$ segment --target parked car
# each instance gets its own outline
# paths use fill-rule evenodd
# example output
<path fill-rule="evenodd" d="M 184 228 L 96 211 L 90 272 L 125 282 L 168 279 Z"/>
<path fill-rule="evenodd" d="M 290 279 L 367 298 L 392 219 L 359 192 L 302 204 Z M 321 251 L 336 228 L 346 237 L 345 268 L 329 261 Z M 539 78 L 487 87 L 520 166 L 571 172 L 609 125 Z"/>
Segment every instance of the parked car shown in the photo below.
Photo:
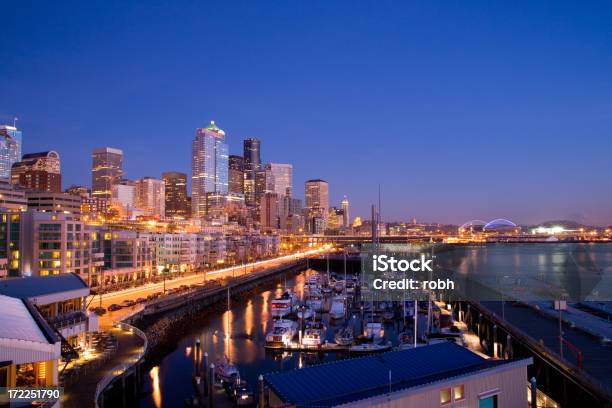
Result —
<path fill-rule="evenodd" d="M 108 311 L 116 311 L 122 309 L 122 306 L 117 304 L 112 304 L 108 307 Z"/>
<path fill-rule="evenodd" d="M 132 300 L 125 300 L 122 302 L 122 306 L 125 307 L 131 307 L 135 305 L 135 302 Z"/>
<path fill-rule="evenodd" d="M 146 298 L 140 297 L 141 298 L 137 298 L 135 302 L 138 303 L 144 303 L 148 300 Z"/>

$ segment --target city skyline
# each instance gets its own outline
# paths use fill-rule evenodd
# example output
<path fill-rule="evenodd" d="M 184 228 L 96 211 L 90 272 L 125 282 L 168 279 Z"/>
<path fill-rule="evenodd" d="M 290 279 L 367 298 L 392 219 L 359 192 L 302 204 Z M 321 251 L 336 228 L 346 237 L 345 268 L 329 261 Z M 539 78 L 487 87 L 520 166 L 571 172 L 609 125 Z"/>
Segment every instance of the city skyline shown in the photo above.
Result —
<path fill-rule="evenodd" d="M 0 41 L 3 59 L 0 77 L 4 97 L 0 103 L 0 123 L 12 125 L 14 115 L 23 134 L 22 154 L 54 150 L 61 155 L 63 188 L 73 184 L 89 185 L 89 161 L 93 147 L 112 146 L 124 150 L 126 178 L 135 179 L 149 175 L 160 179 L 163 171 L 189 172 L 190 143 L 194 130 L 215 119 L 227 133 L 230 154 L 240 155 L 244 138 L 260 138 L 262 163 L 292 163 L 295 196 L 303 198 L 303 181 L 318 177 L 330 182 L 330 205 L 339 206 L 345 194 L 351 202 L 351 214 L 367 218 L 369 205 L 376 201 L 379 183 L 383 193 L 382 215 L 384 220 L 423 220 L 459 224 L 470 219 L 508 218 L 525 225 L 552 219 L 571 219 L 589 224 L 610 225 L 612 194 L 606 183 L 612 168 L 609 158 L 610 101 L 610 45 L 604 34 L 610 5 L 593 3 L 587 6 L 561 4 L 553 9 L 543 5 L 483 6 L 441 9 L 422 4 L 374 7 L 359 3 L 349 9 L 333 5 L 304 7 L 300 17 L 281 6 L 273 10 L 258 6 L 208 10 L 207 5 L 156 5 L 148 30 L 138 17 L 144 9 L 116 10 L 116 19 L 106 10 L 75 8 L 76 18 L 68 18 L 67 5 L 31 5 L 26 2 L 5 7 L 7 33 Z M 210 11 L 216 30 L 208 39 L 197 32 L 199 17 Z M 184 30 L 173 24 L 160 34 L 151 31 L 165 23 L 168 13 L 184 23 Z M 218 66 L 199 63 L 214 54 Z M 159 64 L 159 55 L 165 55 L 175 65 Z M 384 25 L 366 24 L 377 17 Z"/>

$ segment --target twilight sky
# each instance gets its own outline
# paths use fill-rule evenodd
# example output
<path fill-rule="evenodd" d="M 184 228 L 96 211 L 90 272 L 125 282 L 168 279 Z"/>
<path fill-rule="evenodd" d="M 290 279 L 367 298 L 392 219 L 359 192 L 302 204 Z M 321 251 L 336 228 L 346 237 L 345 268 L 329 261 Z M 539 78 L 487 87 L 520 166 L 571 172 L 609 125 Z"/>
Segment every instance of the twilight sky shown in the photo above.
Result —
<path fill-rule="evenodd" d="M 351 215 L 366 216 L 381 183 L 383 195 L 383 218 L 461 223 L 470 219 L 508 218 L 522 224 L 562 218 L 604 225 L 612 224 L 612 1 L 568 2 L 448 2 L 324 1 L 282 2 L 248 1 L 32 2 L 20 0 L 0 2 L 0 122 L 10 122 L 17 115 L 24 140 L 24 153 L 55 148 L 62 157 L 63 184 L 90 184 L 91 148 L 105 145 L 124 149 L 127 177 L 158 176 L 165 170 L 190 171 L 190 145 L 196 128 L 213 119 L 226 131 L 231 154 L 241 154 L 244 137 L 259 137 L 262 141 L 262 160 L 293 163 L 295 195 L 303 197 L 303 182 L 311 177 L 329 180 L 332 204 L 338 205 L 344 194 L 351 200 Z"/>

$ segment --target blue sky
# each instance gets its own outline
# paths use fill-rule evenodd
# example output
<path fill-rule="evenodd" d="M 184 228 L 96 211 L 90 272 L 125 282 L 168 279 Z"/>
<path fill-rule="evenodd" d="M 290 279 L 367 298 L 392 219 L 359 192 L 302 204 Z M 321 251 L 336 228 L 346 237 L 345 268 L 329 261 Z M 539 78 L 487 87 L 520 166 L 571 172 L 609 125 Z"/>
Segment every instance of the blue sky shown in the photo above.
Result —
<path fill-rule="evenodd" d="M 383 218 L 460 223 L 469 219 L 506 217 L 522 224 L 564 218 L 605 225 L 612 224 L 612 23 L 612 2 L 388 2 L 384 1 L 234 2 L 48 2 L 6 1 L 1 3 L 0 58 L 0 123 L 17 116 L 24 140 L 24 152 L 57 149 L 62 157 L 63 184 L 90 184 L 90 153 L 93 147 L 107 145 L 124 149 L 127 177 L 158 176 L 165 170 L 190 170 L 190 145 L 195 129 L 213 119 L 226 131 L 231 154 L 240 154 L 245 137 L 260 137 L 264 161 L 293 163 L 296 196 L 303 196 L 303 182 L 311 177 L 329 180 L 332 205 L 348 195 L 354 215 L 367 216 L 369 203 L 377 200 L 378 183 L 383 191 Z"/>

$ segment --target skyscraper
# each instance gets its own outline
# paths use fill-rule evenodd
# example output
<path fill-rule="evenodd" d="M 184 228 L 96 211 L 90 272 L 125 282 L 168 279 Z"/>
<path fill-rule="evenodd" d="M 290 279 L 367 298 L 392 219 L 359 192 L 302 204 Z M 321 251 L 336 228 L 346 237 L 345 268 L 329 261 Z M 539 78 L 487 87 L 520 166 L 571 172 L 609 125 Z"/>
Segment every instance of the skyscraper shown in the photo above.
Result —
<path fill-rule="evenodd" d="M 208 127 L 196 129 L 196 134 L 192 144 L 192 215 L 199 218 L 206 216 L 206 193 L 216 192 L 217 193 L 228 193 L 228 146 L 225 142 L 225 132 L 216 126 L 213 120 Z"/>
<path fill-rule="evenodd" d="M 230 155 L 229 158 L 229 192 L 234 193 L 244 194 L 244 160 L 242 156 Z"/>
<path fill-rule="evenodd" d="M 259 199 L 264 190 L 260 187 L 263 179 L 265 184 L 265 174 L 262 178 L 262 175 L 257 176 L 257 172 L 261 171 L 261 164 L 260 147 L 261 143 L 259 139 L 253 138 L 248 138 L 243 141 L 243 155 L 244 159 L 243 163 L 244 173 L 244 186 L 245 202 L 248 207 L 256 207 L 259 203 Z"/>
<path fill-rule="evenodd" d="M 305 181 L 305 208 L 308 221 L 308 224 L 312 233 L 321 233 L 324 231 L 329 209 L 329 189 L 328 184 L 326 181 L 319 179 Z"/>
<path fill-rule="evenodd" d="M 94 149 L 92 156 L 92 197 L 110 200 L 112 195 L 112 185 L 117 183 L 122 179 L 124 174 L 123 169 L 123 151 L 119 149 L 108 147 Z"/>
<path fill-rule="evenodd" d="M 16 129 L 16 127 L 7 125 L 0 125 L 0 178 L 9 180 L 11 176 L 11 169 L 13 164 L 21 159 L 22 140 L 22 132 Z"/>
<path fill-rule="evenodd" d="M 135 181 L 135 207 L 142 209 L 145 216 L 157 219 L 162 219 L 165 215 L 165 190 L 164 181 L 150 177 L 145 177 Z"/>
<path fill-rule="evenodd" d="M 261 143 L 259 139 L 255 138 L 249 138 L 244 140 L 243 145 L 244 166 L 246 170 L 258 170 L 261 168 L 261 164 L 260 147 Z"/>
<path fill-rule="evenodd" d="M 61 175 L 60 158 L 58 153 L 54 151 L 48 151 L 37 153 L 25 154 L 21 161 L 13 163 L 11 171 L 11 183 L 25 188 L 29 190 L 41 192 L 52 192 L 57 193 L 61 192 Z"/>
<path fill-rule="evenodd" d="M 349 202 L 346 196 L 345 196 L 341 203 L 342 207 L 343 217 L 343 227 L 345 228 L 349 228 L 350 224 L 349 207 Z"/>
<path fill-rule="evenodd" d="M 165 185 L 165 215 L 170 218 L 177 217 L 187 218 L 191 215 L 188 211 L 187 191 L 186 188 L 187 175 L 185 173 L 177 172 L 165 172 L 161 174 Z"/>
<path fill-rule="evenodd" d="M 292 196 L 292 165 L 290 164 L 270 163 L 266 165 L 266 181 L 267 185 L 266 190 L 275 192 L 280 196 Z"/>
<path fill-rule="evenodd" d="M 260 223 L 262 229 L 278 229 L 280 225 L 279 224 L 279 195 L 273 192 L 265 192 L 261 198 Z"/>

